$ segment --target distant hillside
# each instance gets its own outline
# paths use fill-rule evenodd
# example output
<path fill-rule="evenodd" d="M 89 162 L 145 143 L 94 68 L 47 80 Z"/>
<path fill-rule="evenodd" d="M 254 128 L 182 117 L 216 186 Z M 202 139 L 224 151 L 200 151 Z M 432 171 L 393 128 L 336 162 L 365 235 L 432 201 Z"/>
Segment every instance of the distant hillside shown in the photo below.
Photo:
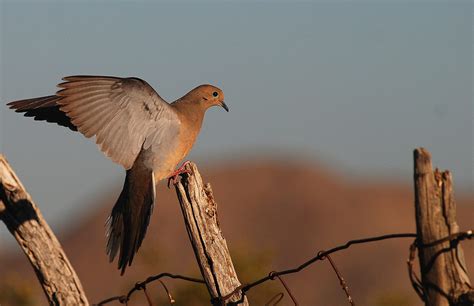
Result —
<path fill-rule="evenodd" d="M 242 282 L 249 282 L 271 271 L 293 267 L 313 256 L 320 250 L 327 249 L 351 239 L 390 233 L 415 231 L 412 187 L 409 180 L 402 186 L 388 182 L 360 181 L 335 175 L 314 164 L 255 161 L 251 162 L 199 168 L 204 180 L 211 183 L 218 204 L 219 220 L 236 264 Z M 119 192 L 97 199 L 97 210 L 79 224 L 74 224 L 67 233 L 60 235 L 62 243 L 83 284 L 92 303 L 108 297 L 121 294 L 137 281 L 161 272 L 169 272 L 197 276 L 199 272 L 185 230 L 174 190 L 167 190 L 163 183 L 157 190 L 158 201 L 147 237 L 133 265 L 127 271 L 124 277 L 120 276 L 115 264 L 108 263 L 105 254 L 104 222 Z M 346 281 L 357 304 L 371 306 L 422 305 L 408 282 L 406 263 L 410 239 L 386 241 L 362 246 L 354 246 L 333 256 Z M 320 261 L 300 274 L 284 277 L 301 305 L 346 305 L 347 301 L 328 263 Z M 7 306 L 15 298 L 23 304 L 46 304 L 34 275 L 22 254 L 18 257 L 0 258 L 0 268 L 4 277 L 0 282 L 0 305 Z M 174 280 L 165 280 L 179 305 L 206 305 L 208 298 L 203 287 Z M 474 228 L 474 197 L 458 197 L 458 220 L 462 229 Z M 274 282 L 250 293 L 252 305 L 262 305 L 283 288 Z M 468 242 L 463 244 L 470 274 L 474 278 L 474 243 Z M 150 287 L 152 296 L 161 301 L 165 294 L 158 283 Z M 132 300 L 129 305 L 142 305 L 143 299 Z M 282 305 L 291 305 L 291 301 L 286 297 Z"/>

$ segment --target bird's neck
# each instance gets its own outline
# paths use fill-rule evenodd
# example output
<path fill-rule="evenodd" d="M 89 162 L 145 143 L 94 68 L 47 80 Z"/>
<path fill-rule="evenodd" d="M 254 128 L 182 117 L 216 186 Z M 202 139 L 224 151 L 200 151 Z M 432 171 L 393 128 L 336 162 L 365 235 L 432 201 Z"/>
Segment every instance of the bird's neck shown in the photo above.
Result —
<path fill-rule="evenodd" d="M 194 130 L 199 131 L 202 125 L 203 120 L 205 112 L 205 110 L 200 103 L 186 99 L 182 98 L 171 104 L 175 109 L 183 124 L 190 128 Z"/>

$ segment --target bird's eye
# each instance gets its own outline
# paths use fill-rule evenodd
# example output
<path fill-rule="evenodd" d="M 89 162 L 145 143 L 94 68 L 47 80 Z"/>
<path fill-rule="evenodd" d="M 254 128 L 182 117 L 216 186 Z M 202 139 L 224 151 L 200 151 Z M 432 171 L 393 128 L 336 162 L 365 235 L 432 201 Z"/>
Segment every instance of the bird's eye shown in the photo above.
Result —
<path fill-rule="evenodd" d="M 216 92 L 213 92 L 213 96 L 216 97 L 218 96 L 218 92 L 214 91 Z"/>

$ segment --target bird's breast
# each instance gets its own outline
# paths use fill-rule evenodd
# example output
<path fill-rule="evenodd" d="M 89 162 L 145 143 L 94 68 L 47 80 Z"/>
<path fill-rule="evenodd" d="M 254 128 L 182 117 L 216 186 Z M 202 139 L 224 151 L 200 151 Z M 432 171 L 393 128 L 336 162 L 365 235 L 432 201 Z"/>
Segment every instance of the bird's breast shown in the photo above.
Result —
<path fill-rule="evenodd" d="M 183 160 L 193 147 L 199 131 L 194 129 L 190 130 L 185 128 L 180 130 L 180 131 L 173 140 L 166 143 L 153 143 L 150 148 L 142 152 L 139 157 L 141 160 L 147 167 L 152 169 L 155 177 L 155 181 L 159 181 L 168 178 L 175 170 L 178 164 Z"/>

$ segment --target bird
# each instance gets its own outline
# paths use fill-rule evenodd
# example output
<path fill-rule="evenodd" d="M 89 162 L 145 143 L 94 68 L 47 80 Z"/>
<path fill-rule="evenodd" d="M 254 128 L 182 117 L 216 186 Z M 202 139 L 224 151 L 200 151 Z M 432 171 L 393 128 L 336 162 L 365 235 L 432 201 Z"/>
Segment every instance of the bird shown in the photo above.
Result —
<path fill-rule="evenodd" d="M 168 187 L 171 180 L 175 184 L 179 175 L 187 171 L 185 167 L 189 160 L 176 170 L 178 165 L 190 151 L 200 131 L 206 110 L 213 106 L 220 106 L 228 112 L 229 108 L 224 101 L 224 92 L 211 84 L 199 85 L 172 103 L 167 102 L 145 81 L 136 77 L 125 77 L 78 75 L 62 78 L 63 82 L 57 85 L 60 89 L 53 95 L 29 99 L 14 101 L 7 104 L 10 108 L 28 117 L 57 124 L 79 132 L 88 138 L 95 137 L 95 141 L 101 151 L 114 162 L 120 165 L 126 170 L 125 181 L 121 192 L 106 222 L 106 252 L 111 263 L 118 256 L 118 268 L 122 276 L 127 267 L 131 265 L 134 257 L 143 242 L 156 200 L 156 184 L 160 181 L 168 178 Z"/>

